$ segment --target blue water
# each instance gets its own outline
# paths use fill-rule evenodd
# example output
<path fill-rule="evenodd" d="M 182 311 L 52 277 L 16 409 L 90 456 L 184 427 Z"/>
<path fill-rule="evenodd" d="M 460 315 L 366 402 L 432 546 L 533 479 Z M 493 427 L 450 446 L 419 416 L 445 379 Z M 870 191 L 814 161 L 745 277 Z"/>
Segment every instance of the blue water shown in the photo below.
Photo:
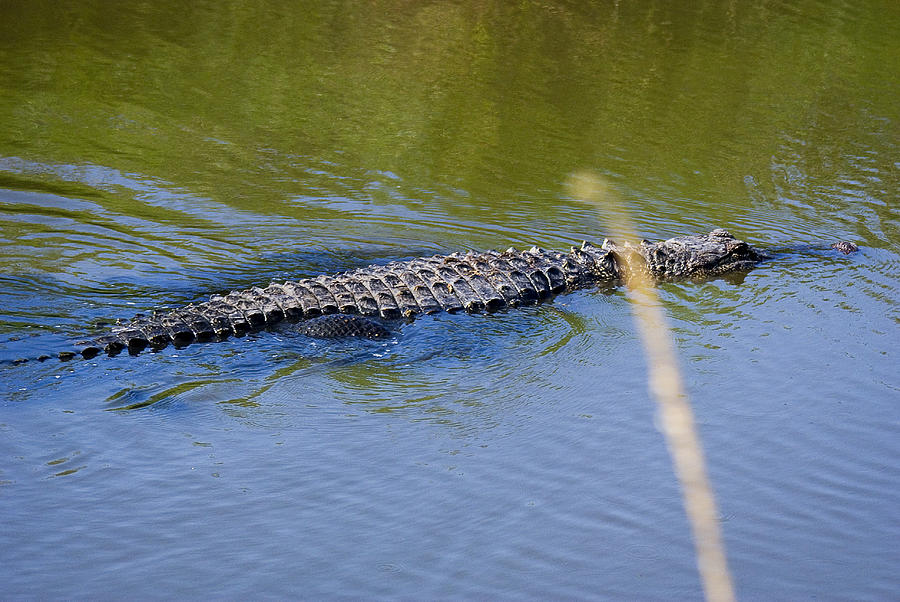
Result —
<path fill-rule="evenodd" d="M 836 2 L 694 8 L 640 3 L 583 9 L 562 4 L 358 6 L 330 3 L 304 13 L 272 7 L 136 5 L 120 15 L 89 2 L 57 12 L 17 5 L 0 22 L 0 411 L 0 599 L 302 598 L 307 599 L 699 599 L 702 595 L 691 534 L 656 411 L 627 289 L 580 290 L 546 304 L 487 315 L 433 315 L 397 327 L 387 341 L 314 341 L 283 331 L 140 355 L 9 365 L 9 360 L 59 351 L 123 318 L 205 299 L 214 293 L 422 255 L 535 244 L 550 248 L 625 236 L 615 205 L 626 208 L 638 236 L 657 239 L 721 227 L 777 256 L 748 273 L 709 281 L 666 283 L 659 290 L 708 462 L 731 572 L 740 600 L 892 600 L 900 590 L 900 228 L 897 85 L 887 69 L 897 55 L 895 10 Z M 588 203 L 568 183 L 580 173 L 592 173 L 608 195 Z M 861 245 L 848 257 L 826 248 L 840 238 Z"/>
<path fill-rule="evenodd" d="M 0 435 L 4 596 L 149 597 L 377 597 L 674 598 L 699 596 L 690 535 L 662 435 L 657 431 L 640 348 L 624 291 L 579 291 L 546 305 L 485 316 L 436 315 L 401 326 L 389 341 L 316 341 L 274 333 L 139 356 L 5 366 Z M 666 284 L 662 291 L 706 449 L 737 589 L 744 598 L 803 597 L 889 599 L 895 591 L 898 496 L 897 251 L 864 245 L 859 254 L 846 257 L 826 252 L 787 253 L 738 280 Z M 190 301 L 214 290 L 251 284 L 257 269 L 274 278 L 294 262 L 300 275 L 356 266 L 365 260 L 324 253 L 282 257 L 244 270 L 224 265 L 217 275 L 212 258 L 188 276 L 143 277 L 143 270 L 110 276 L 117 294 L 101 294 L 85 275 L 21 275 L 6 279 L 4 357 L 47 351 L 90 329 L 91 320 Z M 59 206 L 69 202 L 44 194 L 7 192 L 5 198 Z"/>

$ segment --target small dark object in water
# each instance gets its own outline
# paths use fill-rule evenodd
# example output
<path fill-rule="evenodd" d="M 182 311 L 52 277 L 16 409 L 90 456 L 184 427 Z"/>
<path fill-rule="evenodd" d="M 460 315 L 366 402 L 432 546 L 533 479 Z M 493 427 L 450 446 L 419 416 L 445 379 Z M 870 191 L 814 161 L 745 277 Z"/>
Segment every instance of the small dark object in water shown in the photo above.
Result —
<path fill-rule="evenodd" d="M 844 254 L 850 254 L 854 252 L 858 251 L 858 246 L 852 242 L 846 241 L 839 241 L 832 244 L 831 248 L 839 251 Z"/>

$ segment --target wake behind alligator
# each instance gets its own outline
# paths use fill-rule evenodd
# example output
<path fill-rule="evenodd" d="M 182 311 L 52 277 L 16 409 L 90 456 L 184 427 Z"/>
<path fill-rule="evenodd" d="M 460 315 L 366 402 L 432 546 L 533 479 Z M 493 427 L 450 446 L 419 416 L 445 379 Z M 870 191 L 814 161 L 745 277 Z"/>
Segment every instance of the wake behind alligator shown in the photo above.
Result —
<path fill-rule="evenodd" d="M 373 318 L 394 319 L 441 312 L 488 312 L 546 301 L 563 293 L 600 284 L 626 282 L 634 270 L 641 270 L 657 281 L 716 276 L 731 272 L 748 270 L 769 256 L 738 239 L 722 228 L 706 234 L 679 237 L 655 243 L 617 244 L 606 239 L 600 247 L 587 243 L 566 253 L 539 249 L 457 253 L 375 265 L 333 275 L 326 275 L 212 296 L 210 300 L 118 324 L 106 335 L 76 344 L 75 350 L 59 353 L 59 359 L 70 359 L 79 355 L 89 359 L 99 354 L 138 353 L 148 348 L 156 350 L 172 345 L 179 348 L 198 342 L 218 341 L 266 329 L 283 322 L 300 322 L 300 333 L 318 337 L 361 336 L 376 338 L 388 335 L 387 330 Z M 845 254 L 857 249 L 852 243 L 841 242 L 832 246 Z"/>

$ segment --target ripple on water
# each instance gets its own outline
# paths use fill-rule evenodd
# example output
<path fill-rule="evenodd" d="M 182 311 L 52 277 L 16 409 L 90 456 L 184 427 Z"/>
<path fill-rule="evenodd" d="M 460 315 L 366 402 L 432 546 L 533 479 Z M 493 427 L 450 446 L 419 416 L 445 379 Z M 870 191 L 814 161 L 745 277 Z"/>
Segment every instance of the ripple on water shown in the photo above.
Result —
<path fill-rule="evenodd" d="M 327 410 L 348 415 L 387 413 L 449 425 L 461 433 L 493 427 L 514 415 L 526 416 L 536 411 L 536 406 L 553 399 L 567 386 L 566 372 L 580 366 L 589 366 L 598 346 L 614 348 L 623 335 L 617 328 L 603 324 L 602 319 L 589 322 L 577 311 L 583 299 L 570 308 L 557 304 L 526 308 L 489 315 L 447 315 L 424 316 L 399 328 L 394 338 L 387 342 L 368 344 L 351 360 L 337 359 L 347 352 L 343 345 L 321 344 L 322 361 L 312 369 L 284 375 L 275 394 L 298 399 L 317 398 L 333 400 L 341 404 Z M 567 348 L 567 354 L 555 354 L 553 349 Z"/>

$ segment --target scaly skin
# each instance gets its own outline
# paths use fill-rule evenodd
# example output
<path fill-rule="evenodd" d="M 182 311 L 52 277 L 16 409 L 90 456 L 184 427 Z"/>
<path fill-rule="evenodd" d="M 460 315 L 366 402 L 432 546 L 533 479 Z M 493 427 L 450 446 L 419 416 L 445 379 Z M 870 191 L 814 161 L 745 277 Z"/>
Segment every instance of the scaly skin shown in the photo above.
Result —
<path fill-rule="evenodd" d="M 751 268 L 766 256 L 721 228 L 708 234 L 680 237 L 660 242 L 619 245 L 607 240 L 599 248 L 587 243 L 567 253 L 539 249 L 457 253 L 370 266 L 330 276 L 320 276 L 212 296 L 208 301 L 134 320 L 114 328 L 110 334 L 78 345 L 78 353 L 89 358 L 103 352 L 113 355 L 125 350 L 135 355 L 147 347 L 158 349 L 171 345 L 182 347 L 195 342 L 215 341 L 264 329 L 286 320 L 294 322 L 331 314 L 341 314 L 410 319 L 420 314 L 466 311 L 472 313 L 539 303 L 565 292 L 602 283 L 619 283 L 635 270 L 644 270 L 657 281 L 712 276 Z M 343 319 L 338 321 L 320 320 L 308 330 L 314 336 L 368 335 L 373 332 L 372 321 Z M 72 351 L 59 356 L 64 359 L 76 356 Z"/>

